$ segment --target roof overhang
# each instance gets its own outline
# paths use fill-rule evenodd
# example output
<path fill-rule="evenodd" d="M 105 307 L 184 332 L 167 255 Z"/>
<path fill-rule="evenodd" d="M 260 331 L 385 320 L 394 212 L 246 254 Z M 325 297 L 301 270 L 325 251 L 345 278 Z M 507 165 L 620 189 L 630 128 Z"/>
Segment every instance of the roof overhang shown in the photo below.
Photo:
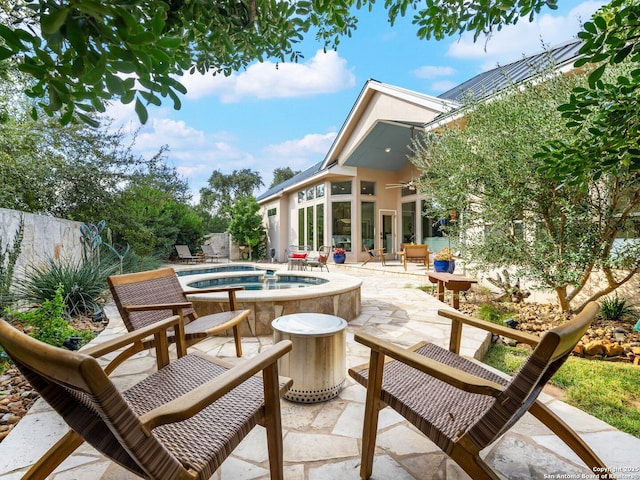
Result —
<path fill-rule="evenodd" d="M 409 148 L 415 135 L 424 130 L 424 126 L 416 122 L 409 122 L 382 120 L 376 122 L 362 140 L 345 160 L 343 165 L 348 166 L 396 172 L 403 168 L 407 163 L 411 152 Z"/>

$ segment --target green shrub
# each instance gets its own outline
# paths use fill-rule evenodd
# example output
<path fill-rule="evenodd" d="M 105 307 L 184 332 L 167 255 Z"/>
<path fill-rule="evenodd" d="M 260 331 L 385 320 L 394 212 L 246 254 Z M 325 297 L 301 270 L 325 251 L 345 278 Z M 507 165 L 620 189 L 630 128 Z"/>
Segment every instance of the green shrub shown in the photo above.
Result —
<path fill-rule="evenodd" d="M 630 317 L 635 316 L 637 312 L 632 304 L 629 304 L 627 300 L 623 298 L 619 298 L 617 294 L 613 297 L 603 298 L 600 303 L 600 314 L 605 320 L 614 321 L 619 321 L 624 319 L 624 317 Z"/>
<path fill-rule="evenodd" d="M 513 312 L 505 305 L 500 303 L 483 303 L 478 308 L 476 315 L 479 318 L 486 321 L 500 325 L 504 325 L 504 320 L 512 316 Z"/>
<path fill-rule="evenodd" d="M 100 262 L 89 260 L 60 260 L 50 259 L 42 265 L 32 266 L 25 271 L 24 277 L 16 283 L 20 297 L 30 302 L 40 304 L 49 299 L 53 298 L 59 285 L 62 285 L 67 316 L 89 315 L 100 308 L 100 304 L 107 287 L 106 279 L 108 275 L 117 272 L 119 265 L 115 263 L 110 258 Z"/>
<path fill-rule="evenodd" d="M 42 302 L 41 306 L 25 312 L 19 312 L 7 311 L 8 321 L 13 324 L 20 323 L 29 333 L 29 335 L 43 342 L 59 347 L 63 346 L 63 342 L 70 337 L 80 337 L 79 347 L 94 338 L 92 331 L 78 331 L 70 326 L 65 316 L 65 310 L 66 306 L 63 297 L 63 288 L 60 284 L 55 290 L 53 297 Z"/>

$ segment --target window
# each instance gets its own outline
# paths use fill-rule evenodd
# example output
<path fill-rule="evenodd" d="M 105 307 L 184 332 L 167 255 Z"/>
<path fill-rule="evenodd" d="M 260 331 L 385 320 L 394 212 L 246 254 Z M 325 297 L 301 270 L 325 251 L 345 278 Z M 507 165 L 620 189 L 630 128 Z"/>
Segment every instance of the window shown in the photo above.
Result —
<path fill-rule="evenodd" d="M 331 195 L 347 195 L 352 193 L 352 181 L 342 181 L 340 182 L 331 182 Z"/>
<path fill-rule="evenodd" d="M 324 245 L 324 204 L 317 204 L 316 207 L 316 216 L 315 233 L 316 245 L 319 247 Z"/>
<path fill-rule="evenodd" d="M 300 208 L 299 210 L 298 208 L 298 245 L 302 247 L 305 243 L 305 234 L 304 236 L 305 228 L 305 210 L 304 208 Z"/>
<path fill-rule="evenodd" d="M 307 233 L 306 240 L 305 244 L 310 246 L 313 249 L 315 249 L 314 244 L 314 237 L 313 233 L 314 229 L 313 227 L 314 223 L 314 210 L 313 206 L 308 206 L 306 210 L 307 217 L 306 221 L 307 229 Z"/>
<path fill-rule="evenodd" d="M 376 244 L 375 239 L 375 202 L 361 202 L 361 244 L 370 248 L 375 248 Z"/>
<path fill-rule="evenodd" d="M 402 204 L 402 243 L 422 243 L 416 240 L 416 202 L 408 202 Z"/>
<path fill-rule="evenodd" d="M 269 217 L 274 216 L 277 214 L 277 209 L 275 208 L 270 208 L 267 213 Z"/>
<path fill-rule="evenodd" d="M 403 187 L 401 191 L 401 196 L 403 197 L 417 194 L 417 190 L 414 185 L 414 187 Z"/>
<path fill-rule="evenodd" d="M 307 200 L 311 200 L 314 199 L 315 195 L 315 188 L 313 187 L 311 187 L 307 189 L 306 194 L 306 198 Z"/>
<path fill-rule="evenodd" d="M 298 203 L 301 203 L 305 201 L 305 192 L 303 191 L 299 191 L 298 194 Z"/>
<path fill-rule="evenodd" d="M 351 252 L 351 202 L 332 202 L 332 242 L 335 247 L 344 248 L 347 252 Z"/>
<path fill-rule="evenodd" d="M 376 194 L 375 188 L 376 186 L 375 182 L 364 181 L 360 181 L 360 191 L 361 195 L 367 195 L 372 196 Z"/>
<path fill-rule="evenodd" d="M 320 184 L 316 186 L 316 198 L 324 197 L 325 186 L 324 184 Z"/>

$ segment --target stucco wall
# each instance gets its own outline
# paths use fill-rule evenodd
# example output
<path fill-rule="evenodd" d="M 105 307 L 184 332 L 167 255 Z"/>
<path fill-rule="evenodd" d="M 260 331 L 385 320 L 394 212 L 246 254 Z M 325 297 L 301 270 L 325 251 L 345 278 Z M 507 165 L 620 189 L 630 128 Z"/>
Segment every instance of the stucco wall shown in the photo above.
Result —
<path fill-rule="evenodd" d="M 80 229 L 81 222 L 76 222 L 43 215 L 34 214 L 0 208 L 0 235 L 2 239 L 3 249 L 12 245 L 22 216 L 24 220 L 24 235 L 21 247 L 21 252 L 16 265 L 16 275 L 26 267 L 32 265 L 37 265 L 46 261 L 50 258 L 61 259 L 80 259 L 82 254 L 82 247 Z"/>

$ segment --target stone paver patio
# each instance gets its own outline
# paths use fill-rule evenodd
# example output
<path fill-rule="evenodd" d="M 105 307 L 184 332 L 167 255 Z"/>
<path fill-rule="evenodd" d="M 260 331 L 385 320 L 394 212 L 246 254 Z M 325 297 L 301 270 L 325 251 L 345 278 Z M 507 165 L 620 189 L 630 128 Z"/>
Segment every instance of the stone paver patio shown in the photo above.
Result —
<path fill-rule="evenodd" d="M 323 403 L 308 405 L 282 400 L 285 471 L 286 480 L 346 480 L 359 478 L 360 441 L 365 389 L 347 377 L 345 387 L 337 398 Z M 353 341 L 353 332 L 364 330 L 403 345 L 412 345 L 423 338 L 446 347 L 448 342 L 449 322 L 435 313 L 445 305 L 414 287 L 426 283 L 424 268 L 413 266 L 408 273 L 392 263 L 386 267 L 371 262 L 364 268 L 355 265 L 331 266 L 331 274 L 349 274 L 363 278 L 361 314 L 348 325 L 347 367 L 364 363 L 368 358 L 368 349 Z M 558 438 L 531 416 L 527 415 L 513 428 L 484 452 L 486 458 L 503 477 L 510 479 L 593 478 L 591 473 L 582 463 Z M 468 479 L 467 475 L 434 445 L 393 411 L 386 408 L 381 413 L 373 480 Z M 617 479 L 640 479 L 640 439 L 624 433 L 544 393 L 541 398 L 576 429 L 611 469 L 618 469 Z M 19 479 L 28 467 L 65 431 L 66 426 L 40 399 L 29 413 L 0 445 L 0 480 Z M 265 432 L 257 426 L 213 476 L 212 480 L 263 480 L 269 478 Z M 137 478 L 127 471 L 105 459 L 89 446 L 82 446 L 53 473 L 51 479 L 113 480 Z M 145 351 L 116 370 L 112 376 L 119 386 L 125 388 L 155 369 L 155 359 Z M 232 338 L 217 337 L 200 343 L 195 348 L 236 362 Z M 473 356 L 488 341 L 482 331 L 464 327 L 462 354 Z M 100 335 L 99 340 L 122 333 L 124 329 L 114 305 L 109 305 L 106 310 L 110 320 L 108 328 Z M 251 356 L 272 344 L 271 337 L 242 338 L 245 356 Z"/>

